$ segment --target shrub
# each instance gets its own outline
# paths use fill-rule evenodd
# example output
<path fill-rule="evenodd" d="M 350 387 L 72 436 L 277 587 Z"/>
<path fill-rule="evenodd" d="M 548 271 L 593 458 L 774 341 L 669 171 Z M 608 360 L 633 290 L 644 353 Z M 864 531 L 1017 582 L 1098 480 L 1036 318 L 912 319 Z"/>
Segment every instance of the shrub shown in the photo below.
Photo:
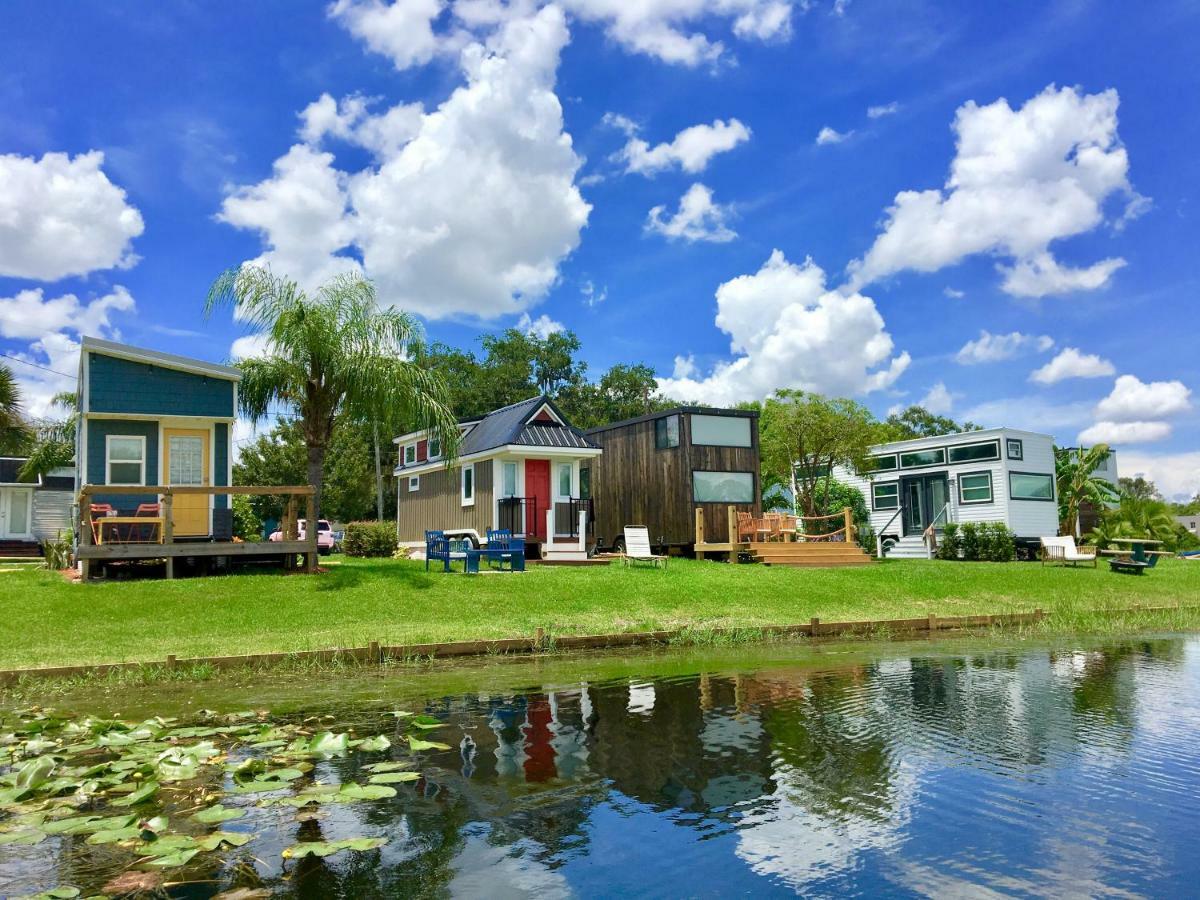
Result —
<path fill-rule="evenodd" d="M 341 546 L 346 555 L 357 557 L 391 557 L 397 547 L 395 524 L 388 522 L 364 521 L 348 523 Z"/>
<path fill-rule="evenodd" d="M 263 522 L 256 513 L 250 495 L 233 495 L 232 502 L 232 519 L 233 535 L 245 541 L 255 542 L 262 539 Z"/>
<path fill-rule="evenodd" d="M 60 571 L 71 567 L 73 554 L 73 538 L 71 532 L 67 532 L 65 536 L 61 534 L 57 539 L 43 541 L 42 548 L 45 568 L 55 571 Z"/>
<path fill-rule="evenodd" d="M 943 534 L 939 543 L 937 553 L 938 559 L 951 560 L 958 560 L 961 547 L 961 539 L 959 533 L 959 525 L 955 523 L 947 523 L 944 527 Z"/>
<path fill-rule="evenodd" d="M 979 556 L 979 527 L 976 523 L 968 522 L 962 524 L 960 530 L 960 537 L 961 558 L 967 560 L 977 560 Z"/>
<path fill-rule="evenodd" d="M 981 555 L 981 559 L 1000 562 L 1012 561 L 1015 557 L 1015 535 L 1004 522 L 992 522 L 989 529 L 990 539 L 987 556 Z"/>
<path fill-rule="evenodd" d="M 877 536 L 874 530 L 869 523 L 856 527 L 857 544 L 870 556 L 874 556 L 877 551 Z"/>

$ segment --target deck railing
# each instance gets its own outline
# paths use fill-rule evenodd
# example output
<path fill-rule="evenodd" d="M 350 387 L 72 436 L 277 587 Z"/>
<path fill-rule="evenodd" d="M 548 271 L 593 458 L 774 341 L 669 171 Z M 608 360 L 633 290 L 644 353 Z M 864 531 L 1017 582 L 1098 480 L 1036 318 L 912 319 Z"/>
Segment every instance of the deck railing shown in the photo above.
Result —
<path fill-rule="evenodd" d="M 174 559 L 181 556 L 200 557 L 282 554 L 288 563 L 303 554 L 307 571 L 315 572 L 317 557 L 317 528 L 311 514 L 314 489 L 311 485 L 249 486 L 89 485 L 82 486 L 78 496 L 78 546 L 76 554 L 85 579 L 90 575 L 91 562 L 164 558 L 167 578 L 174 577 Z M 286 497 L 280 528 L 281 540 L 265 544 L 215 540 L 177 542 L 174 498 L 198 495 L 209 497 L 240 495 Z M 159 515 L 114 515 L 92 516 L 92 505 L 95 498 L 105 497 L 144 498 L 159 505 Z M 307 519 L 304 539 L 299 536 L 299 522 L 302 503 Z M 111 538 L 105 529 L 112 529 Z"/>

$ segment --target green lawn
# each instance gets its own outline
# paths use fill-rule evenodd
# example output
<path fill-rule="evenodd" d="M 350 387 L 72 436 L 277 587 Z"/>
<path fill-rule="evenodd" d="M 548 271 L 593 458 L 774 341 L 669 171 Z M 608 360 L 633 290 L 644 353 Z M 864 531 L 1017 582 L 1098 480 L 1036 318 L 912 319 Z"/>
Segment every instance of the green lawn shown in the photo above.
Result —
<path fill-rule="evenodd" d="M 527 573 L 468 576 L 427 572 L 416 562 L 344 560 L 320 576 L 262 574 L 158 581 L 70 584 L 55 574 L 36 570 L 0 573 L 0 668 L 162 659 L 166 656 L 218 655 L 360 646 L 374 640 L 394 644 L 532 635 L 539 626 L 551 634 L 796 623 L 817 616 L 826 621 L 1027 611 L 1040 607 L 1052 614 L 1052 629 L 1093 630 L 1115 627 L 1113 622 L 1095 612 L 1139 605 L 1200 605 L 1200 563 L 1168 560 L 1143 577 L 1120 576 L 1101 568 L 1047 568 L 1027 563 L 997 564 L 899 560 L 850 569 L 806 570 L 674 560 L 666 571 L 643 568 L 531 568 Z M 1158 622 L 1167 627 L 1200 628 L 1200 612 L 1189 611 Z"/>

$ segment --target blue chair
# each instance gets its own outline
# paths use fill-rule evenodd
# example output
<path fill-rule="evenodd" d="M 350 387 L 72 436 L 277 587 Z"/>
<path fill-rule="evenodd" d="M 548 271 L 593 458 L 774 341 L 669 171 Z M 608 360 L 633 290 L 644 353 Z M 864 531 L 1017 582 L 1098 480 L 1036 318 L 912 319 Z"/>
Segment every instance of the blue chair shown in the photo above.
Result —
<path fill-rule="evenodd" d="M 437 530 L 427 530 L 425 534 L 426 552 L 426 571 L 429 571 L 431 560 L 439 560 L 443 562 L 444 572 L 450 572 L 451 549 L 449 540 L 445 536 L 443 531 Z"/>

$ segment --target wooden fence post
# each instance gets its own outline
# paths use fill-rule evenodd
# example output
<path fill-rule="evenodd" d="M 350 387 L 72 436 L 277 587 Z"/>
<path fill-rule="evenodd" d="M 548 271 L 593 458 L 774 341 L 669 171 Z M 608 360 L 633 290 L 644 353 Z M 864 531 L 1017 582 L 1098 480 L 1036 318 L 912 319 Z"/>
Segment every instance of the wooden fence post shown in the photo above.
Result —
<path fill-rule="evenodd" d="M 706 542 L 703 509 L 700 507 L 695 507 L 695 543 L 697 548 Z M 696 554 L 697 559 L 704 559 L 704 551 L 697 549 Z"/>
<path fill-rule="evenodd" d="M 738 548 L 737 511 L 732 505 L 727 508 L 727 525 L 728 535 L 727 539 L 730 546 L 729 561 L 732 565 L 738 562 Z"/>
<path fill-rule="evenodd" d="M 162 497 L 162 504 L 161 511 L 163 519 L 161 541 L 169 548 L 174 542 L 173 497 L 169 488 L 165 488 Z M 165 574 L 168 579 L 174 579 L 174 557 L 168 549 L 168 554 L 165 559 Z"/>
<path fill-rule="evenodd" d="M 810 636 L 813 637 L 817 636 L 820 624 L 820 620 L 817 616 L 810 619 Z"/>
<path fill-rule="evenodd" d="M 852 513 L 852 509 L 848 506 L 844 508 L 844 517 L 845 539 L 848 544 L 853 542 L 854 538 L 854 529 Z"/>

